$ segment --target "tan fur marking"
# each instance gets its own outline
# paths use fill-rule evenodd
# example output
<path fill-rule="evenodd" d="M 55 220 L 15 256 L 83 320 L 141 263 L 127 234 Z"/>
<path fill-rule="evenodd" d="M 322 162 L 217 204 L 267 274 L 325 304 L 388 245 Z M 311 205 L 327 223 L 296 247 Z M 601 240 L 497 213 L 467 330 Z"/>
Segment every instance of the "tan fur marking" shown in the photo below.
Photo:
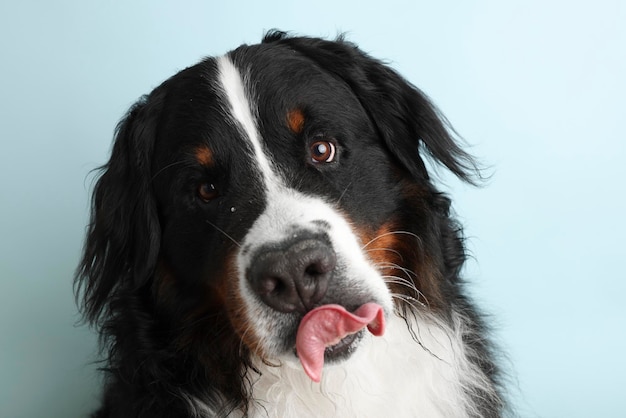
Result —
<path fill-rule="evenodd" d="M 287 115 L 287 120 L 289 128 L 292 132 L 297 134 L 301 133 L 304 127 L 305 118 L 302 110 L 298 109 L 294 109 L 289 111 Z"/>
<path fill-rule="evenodd" d="M 424 254 L 420 244 L 419 239 L 397 227 L 394 222 L 387 222 L 374 231 L 363 230 L 356 231 L 366 247 L 364 249 L 370 259 L 388 281 L 387 286 L 393 293 L 407 295 L 431 310 L 435 310 L 442 306 L 442 298 L 438 283 L 441 279 L 431 259 L 428 254 Z M 414 285 L 416 290 L 411 289 L 410 282 Z M 401 300 L 395 300 L 397 304 Z"/>
<path fill-rule="evenodd" d="M 200 146 L 195 149 L 195 157 L 198 162 L 202 165 L 207 167 L 213 165 L 213 154 L 211 150 L 206 146 Z"/>
<path fill-rule="evenodd" d="M 246 310 L 246 305 L 240 292 L 237 283 L 238 271 L 235 260 L 236 256 L 234 252 L 227 256 L 226 262 L 225 273 L 221 275 L 222 278 L 216 288 L 217 293 L 222 303 L 226 308 L 227 314 L 234 329 L 239 338 L 248 348 L 252 352 L 262 357 L 261 345 L 255 332 L 253 326 L 249 321 L 249 315 Z"/>

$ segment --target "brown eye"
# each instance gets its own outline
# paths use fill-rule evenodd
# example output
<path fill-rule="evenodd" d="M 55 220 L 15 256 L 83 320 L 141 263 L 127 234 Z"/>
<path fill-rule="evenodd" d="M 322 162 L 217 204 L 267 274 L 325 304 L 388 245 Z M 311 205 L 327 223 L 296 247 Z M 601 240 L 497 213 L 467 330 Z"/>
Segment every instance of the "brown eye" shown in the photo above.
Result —
<path fill-rule="evenodd" d="M 199 185 L 198 190 L 198 195 L 203 201 L 208 202 L 216 198 L 219 194 L 215 186 L 211 183 L 206 182 Z"/>
<path fill-rule="evenodd" d="M 312 162 L 317 163 L 329 163 L 334 161 L 336 150 L 335 146 L 332 142 L 324 140 L 320 140 L 315 142 L 311 145 L 310 150 Z"/>

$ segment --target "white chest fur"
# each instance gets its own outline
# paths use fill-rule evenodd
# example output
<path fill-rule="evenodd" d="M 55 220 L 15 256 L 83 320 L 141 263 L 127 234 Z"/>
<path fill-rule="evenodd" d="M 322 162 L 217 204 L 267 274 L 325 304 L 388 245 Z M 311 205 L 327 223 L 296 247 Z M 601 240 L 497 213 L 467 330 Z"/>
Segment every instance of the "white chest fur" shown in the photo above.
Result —
<path fill-rule="evenodd" d="M 304 373 L 298 362 L 283 362 L 280 368 L 259 364 L 262 375 L 253 385 L 253 400 L 250 405 L 249 417 L 396 417 L 468 417 L 472 406 L 466 391 L 486 382 L 482 373 L 470 364 L 461 340 L 464 326 L 460 317 L 456 318 L 453 329 L 422 319 L 412 320 L 412 331 L 420 343 L 414 340 L 404 320 L 394 316 L 389 321 L 384 337 L 374 337 L 368 334 L 357 351 L 348 361 L 335 365 L 325 366 L 321 382 L 315 384 Z"/>

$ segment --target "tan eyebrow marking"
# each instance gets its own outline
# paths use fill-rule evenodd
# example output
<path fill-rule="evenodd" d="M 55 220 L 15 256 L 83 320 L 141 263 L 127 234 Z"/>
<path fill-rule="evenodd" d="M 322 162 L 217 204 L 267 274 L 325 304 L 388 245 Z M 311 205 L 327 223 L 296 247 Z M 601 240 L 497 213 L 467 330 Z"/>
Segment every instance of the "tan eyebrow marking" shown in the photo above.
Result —
<path fill-rule="evenodd" d="M 213 153 L 207 146 L 203 145 L 197 147 L 194 154 L 197 161 L 202 165 L 208 167 L 212 166 L 214 162 L 213 157 Z"/>
<path fill-rule="evenodd" d="M 292 109 L 287 114 L 287 120 L 289 128 L 292 132 L 297 134 L 301 133 L 304 127 L 305 118 L 303 113 L 301 109 Z"/>

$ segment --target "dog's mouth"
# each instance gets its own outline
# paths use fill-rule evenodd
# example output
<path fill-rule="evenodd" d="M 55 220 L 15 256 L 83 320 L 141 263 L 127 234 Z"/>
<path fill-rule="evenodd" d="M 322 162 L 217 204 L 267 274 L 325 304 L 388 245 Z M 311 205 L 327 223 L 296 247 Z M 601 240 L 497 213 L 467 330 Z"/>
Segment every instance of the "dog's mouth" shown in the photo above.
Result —
<path fill-rule="evenodd" d="M 362 338 L 363 334 L 363 329 L 355 333 L 350 334 L 339 341 L 337 344 L 326 347 L 324 351 L 324 357 L 325 361 L 330 361 L 340 359 L 352 352 L 354 347 L 358 341 Z"/>
<path fill-rule="evenodd" d="M 367 328 L 373 335 L 378 336 L 383 335 L 385 328 L 385 321 L 383 308 L 375 303 L 366 303 L 353 312 L 349 312 L 342 306 L 333 304 L 320 306 L 307 313 L 303 318 L 299 326 L 296 337 L 296 352 L 307 375 L 315 382 L 320 382 L 324 360 L 336 360 L 347 356 L 353 352 L 357 342 L 362 338 L 364 329 Z"/>
<path fill-rule="evenodd" d="M 350 334 L 343 338 L 337 343 L 333 345 L 327 346 L 324 349 L 324 362 L 329 363 L 342 360 L 350 355 L 355 349 L 357 344 L 362 338 L 364 334 L 363 330 Z M 296 356 L 298 356 L 298 352 L 295 346 L 292 350 Z"/>

